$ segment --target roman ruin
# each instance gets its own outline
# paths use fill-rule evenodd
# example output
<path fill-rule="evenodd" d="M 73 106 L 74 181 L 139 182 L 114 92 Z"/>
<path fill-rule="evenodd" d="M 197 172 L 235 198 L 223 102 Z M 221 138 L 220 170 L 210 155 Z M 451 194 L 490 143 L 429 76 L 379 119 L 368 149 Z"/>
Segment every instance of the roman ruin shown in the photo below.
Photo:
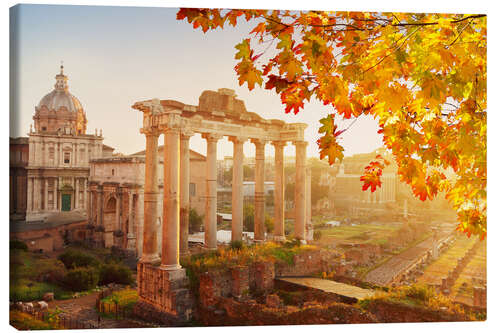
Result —
<path fill-rule="evenodd" d="M 295 215 L 294 236 L 306 242 L 306 219 L 309 215 L 306 200 L 306 151 L 307 143 L 304 139 L 304 131 L 307 125 L 302 123 L 288 123 L 274 119 L 264 119 L 255 113 L 247 111 L 243 101 L 236 98 L 234 91 L 229 89 L 220 89 L 216 91 L 204 91 L 200 97 L 198 106 L 189 105 L 173 100 L 161 100 L 155 99 L 137 102 L 131 107 L 143 113 L 143 125 L 140 131 L 146 136 L 143 247 L 138 266 L 138 291 L 140 300 L 158 310 L 177 316 L 184 316 L 190 313 L 181 306 L 189 304 L 185 290 L 186 275 L 179 262 L 180 248 L 187 248 L 186 216 L 183 212 L 188 211 L 189 167 L 189 158 L 185 158 L 189 145 L 189 138 L 199 132 L 207 142 L 206 171 L 205 249 L 217 249 L 216 189 L 217 173 L 217 141 L 226 135 L 233 143 L 234 151 L 232 207 L 232 240 L 241 240 L 243 225 L 243 194 L 242 189 L 243 143 L 249 140 L 256 146 L 255 196 L 255 242 L 265 242 L 264 223 L 264 147 L 268 142 L 275 146 L 276 173 L 275 202 L 275 226 L 272 240 L 284 241 L 284 194 L 283 147 L 290 141 L 296 146 L 295 201 Z M 158 140 L 161 134 L 164 138 L 164 160 L 170 167 L 164 169 L 164 177 L 162 223 L 162 238 L 158 240 L 154 224 L 160 214 L 158 210 Z M 161 241 L 161 257 L 157 251 L 157 241 Z"/>

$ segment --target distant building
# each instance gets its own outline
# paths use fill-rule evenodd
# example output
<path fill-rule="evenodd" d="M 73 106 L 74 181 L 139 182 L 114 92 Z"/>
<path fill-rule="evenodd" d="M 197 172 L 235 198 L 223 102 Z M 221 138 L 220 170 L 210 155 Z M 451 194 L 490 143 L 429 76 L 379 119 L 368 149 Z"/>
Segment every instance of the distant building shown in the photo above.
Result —
<path fill-rule="evenodd" d="M 144 211 L 143 203 L 144 197 L 145 169 L 145 150 L 126 156 L 116 156 L 93 159 L 90 164 L 91 168 L 89 182 L 89 222 L 96 227 L 101 226 L 100 230 L 93 229 L 91 237 L 97 245 L 108 247 L 115 246 L 132 251 L 138 255 L 142 254 Z M 190 150 L 190 206 L 197 211 L 199 215 L 204 215 L 206 180 L 205 182 L 206 157 L 192 150 Z M 159 190 L 158 211 L 162 212 L 163 202 L 163 172 L 164 168 L 163 153 L 163 146 L 158 146 L 159 158 L 158 174 Z M 161 237 L 161 214 L 157 222 L 157 229 L 158 237 Z M 162 243 L 158 243 L 159 248 Z"/>
<path fill-rule="evenodd" d="M 87 216 L 87 187 L 90 167 L 89 163 L 90 159 L 111 156 L 114 149 L 103 144 L 102 133 L 87 134 L 87 118 L 81 103 L 68 89 L 67 78 L 61 65 L 60 72 L 55 76 L 56 81 L 54 89 L 43 97 L 35 108 L 34 127 L 30 126 L 28 137 L 10 139 L 10 227 L 11 237 L 25 241 L 30 249 L 35 250 L 51 251 L 59 249 L 67 242 L 85 239 Z"/>
<path fill-rule="evenodd" d="M 102 134 L 86 134 L 87 124 L 87 118 L 80 101 L 70 93 L 67 82 L 68 78 L 63 72 L 63 66 L 61 66 L 60 73 L 56 75 L 56 83 L 53 91 L 44 96 L 35 108 L 34 121 L 34 129 L 30 127 L 29 138 L 29 153 L 27 169 L 27 198 L 26 221 L 45 221 L 56 212 L 79 211 L 84 219 L 87 205 L 87 197 L 86 190 L 90 167 L 89 163 L 90 159 L 112 154 L 113 148 L 104 145 Z"/>
<path fill-rule="evenodd" d="M 10 157 L 9 180 L 10 215 L 10 220 L 24 220 L 26 215 L 27 193 L 27 171 L 29 151 L 29 145 L 28 138 L 24 137 L 20 137 L 18 138 L 10 138 Z"/>

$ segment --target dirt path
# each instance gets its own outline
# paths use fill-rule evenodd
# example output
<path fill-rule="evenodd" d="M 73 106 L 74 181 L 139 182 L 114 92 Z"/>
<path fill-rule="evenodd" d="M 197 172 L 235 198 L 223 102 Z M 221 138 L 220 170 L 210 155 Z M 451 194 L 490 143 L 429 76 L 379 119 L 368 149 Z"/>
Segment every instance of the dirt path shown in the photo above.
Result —
<path fill-rule="evenodd" d="M 117 319 L 100 317 L 96 311 L 95 306 L 98 294 L 97 292 L 77 298 L 65 300 L 55 300 L 48 303 L 50 309 L 54 309 L 56 306 L 65 313 L 69 314 L 72 318 L 84 321 L 87 321 L 99 326 L 99 328 L 132 328 L 149 327 L 150 325 L 139 321 L 127 319 Z"/>

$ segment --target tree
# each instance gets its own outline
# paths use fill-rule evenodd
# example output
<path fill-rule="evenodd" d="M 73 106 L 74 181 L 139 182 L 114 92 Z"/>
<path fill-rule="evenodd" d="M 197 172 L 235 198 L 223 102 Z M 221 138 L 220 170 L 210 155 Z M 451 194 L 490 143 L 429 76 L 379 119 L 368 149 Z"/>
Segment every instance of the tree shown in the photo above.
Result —
<path fill-rule="evenodd" d="M 195 209 L 191 208 L 189 212 L 189 233 L 199 232 L 201 227 L 203 223 L 203 216 L 200 216 Z"/>
<path fill-rule="evenodd" d="M 339 143 L 339 138 L 350 126 L 340 129 L 335 122 L 339 119 L 356 119 L 361 115 L 371 115 L 378 121 L 385 147 L 393 154 L 400 179 L 410 185 L 414 195 L 423 201 L 434 198 L 438 192 L 444 192 L 458 214 L 458 230 L 486 237 L 486 15 L 389 13 L 253 10 L 181 9 L 176 15 L 179 20 L 186 20 L 195 28 L 201 28 L 204 32 L 228 25 L 235 27 L 241 17 L 256 24 L 248 37 L 235 46 L 238 63 L 235 68 L 241 86 L 246 82 L 250 91 L 257 85 L 276 91 L 285 107 L 285 112 L 299 112 L 312 97 L 324 103 L 328 114 L 321 121 L 319 145 L 321 158 L 327 158 L 330 164 L 343 159 L 343 148 Z M 361 179 L 364 190 L 375 191 L 381 184 L 380 178 L 387 160 L 380 156 L 367 166 Z"/>
<path fill-rule="evenodd" d="M 244 231 L 249 232 L 253 232 L 254 230 L 254 213 L 255 213 L 254 209 L 254 205 L 249 203 L 245 203 L 247 204 L 244 204 L 243 213 L 243 223 Z"/>

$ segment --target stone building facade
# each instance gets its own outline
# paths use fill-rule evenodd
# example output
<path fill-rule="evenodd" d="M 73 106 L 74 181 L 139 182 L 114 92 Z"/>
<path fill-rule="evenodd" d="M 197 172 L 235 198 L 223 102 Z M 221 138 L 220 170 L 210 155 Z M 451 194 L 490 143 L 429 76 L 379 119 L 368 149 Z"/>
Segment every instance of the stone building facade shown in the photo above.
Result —
<path fill-rule="evenodd" d="M 87 199 L 87 185 L 90 167 L 89 161 L 93 158 L 97 158 L 112 154 L 113 149 L 103 144 L 102 132 L 94 135 L 86 134 L 87 119 L 81 103 L 77 98 L 70 93 L 67 82 L 68 78 L 63 71 L 62 65 L 60 73 L 56 75 L 56 83 L 53 91 L 43 97 L 35 108 L 34 121 L 34 129 L 31 125 L 28 139 L 29 151 L 27 170 L 27 180 L 26 221 L 47 221 L 54 213 L 72 211 L 79 211 L 84 215 L 86 211 Z"/>
<path fill-rule="evenodd" d="M 10 220 L 18 221 L 24 219 L 26 215 L 27 191 L 27 171 L 29 151 L 29 147 L 28 138 L 24 137 L 17 138 L 10 138 L 10 159 L 9 178 Z"/>
<path fill-rule="evenodd" d="M 88 190 L 87 216 L 91 225 L 90 237 L 98 245 L 106 247 L 116 246 L 130 251 L 140 256 L 142 252 L 143 240 L 145 166 L 145 151 L 141 151 L 131 155 L 107 157 L 90 160 L 90 174 Z M 190 150 L 190 157 L 191 168 L 190 175 L 190 207 L 196 210 L 202 216 L 204 208 L 205 182 L 204 172 L 205 168 L 205 157 L 197 152 Z M 156 222 L 156 232 L 161 238 L 161 215 Z M 158 160 L 158 168 L 162 176 L 164 166 L 163 157 Z M 159 176 L 159 196 L 163 196 L 163 178 Z M 163 204 L 162 200 L 157 200 L 157 209 L 161 212 Z M 159 146 L 158 151 L 162 156 L 163 146 Z"/>

